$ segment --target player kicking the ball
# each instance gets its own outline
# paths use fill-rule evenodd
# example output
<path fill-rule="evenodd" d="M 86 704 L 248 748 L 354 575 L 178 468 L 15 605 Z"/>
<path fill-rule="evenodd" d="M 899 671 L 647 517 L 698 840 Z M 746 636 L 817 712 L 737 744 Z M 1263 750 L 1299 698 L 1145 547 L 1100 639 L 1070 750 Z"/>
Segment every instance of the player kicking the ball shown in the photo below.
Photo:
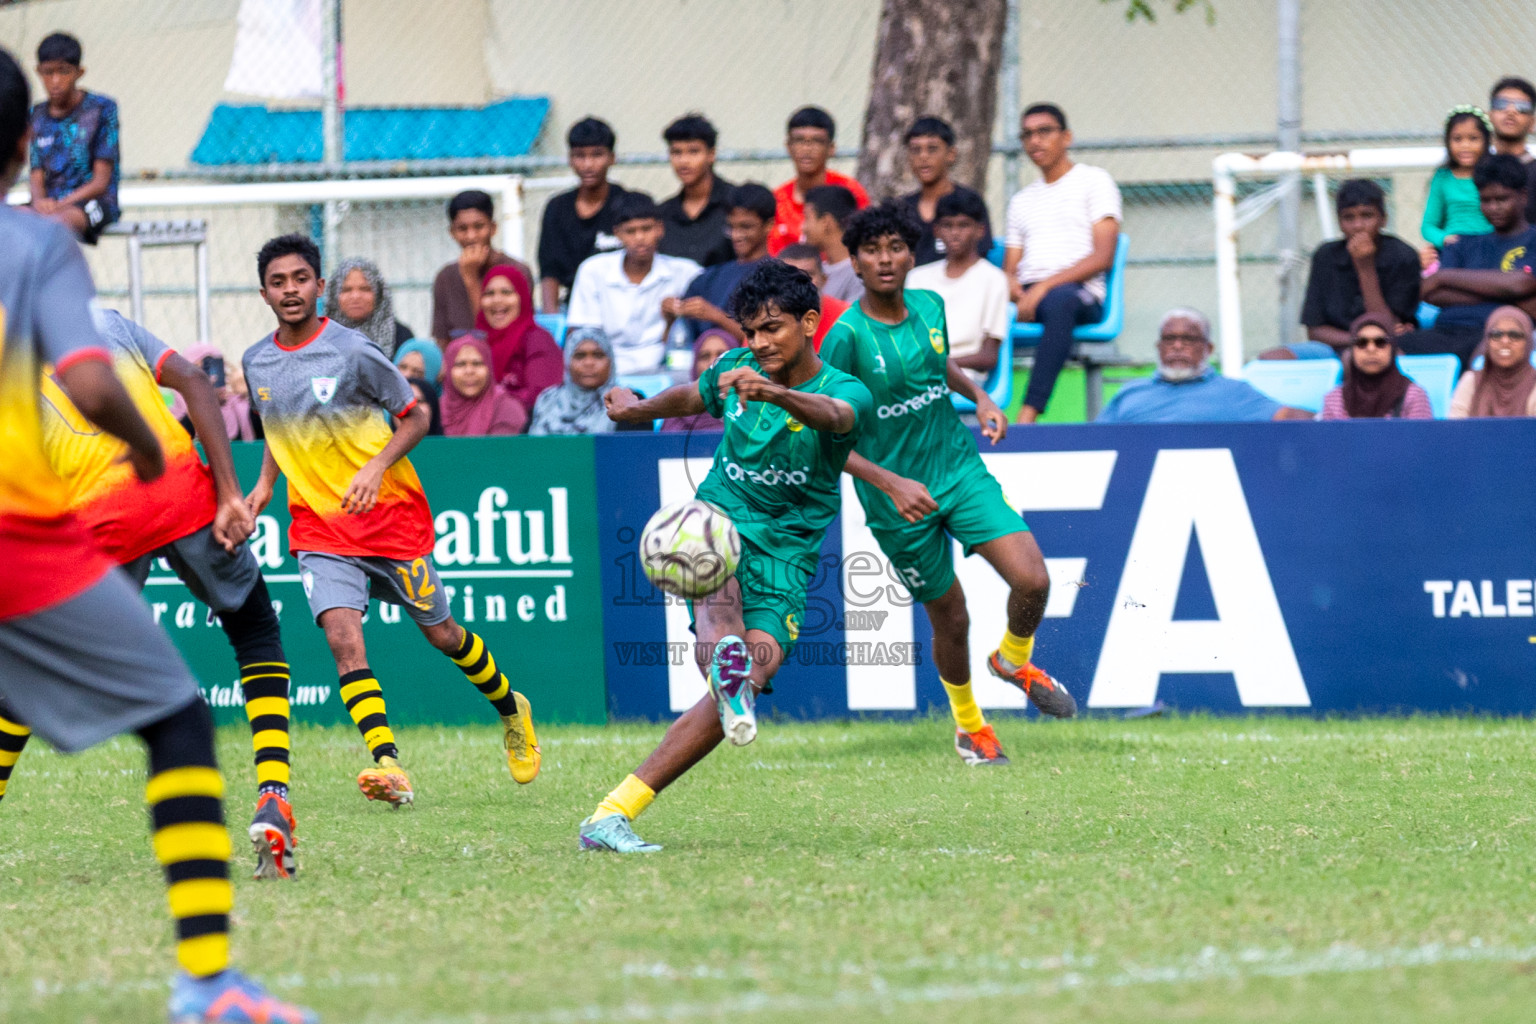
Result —
<path fill-rule="evenodd" d="M 93 545 L 88 530 L 69 512 L 68 493 L 43 452 L 39 389 L 45 363 L 89 423 L 127 442 L 126 460 L 139 480 L 153 482 L 167 470 L 162 448 L 116 377 L 89 313 L 92 283 L 79 247 L 62 225 L 0 205 L 0 467 L 0 564 L 5 565 L 5 586 L 0 588 L 0 697 L 44 739 L 65 752 L 77 752 L 123 732 L 136 732 L 148 748 L 149 776 L 146 788 L 156 858 L 164 870 L 181 971 L 174 983 L 169 1007 L 171 1024 L 314 1021 L 312 1013 L 274 999 L 229 966 L 230 842 L 223 818 L 223 783 L 215 761 L 213 722 L 196 682 L 128 579 Z M 0 49 L 0 193 L 8 190 L 27 157 L 28 80 L 11 55 Z"/>
<path fill-rule="evenodd" d="M 113 311 L 100 311 L 95 322 L 120 379 L 165 452 L 166 473 L 150 484 L 139 481 L 122 459 L 123 444 L 89 423 L 51 376 L 42 381 L 43 440 L 50 464 L 66 485 L 71 511 L 88 527 L 98 548 L 121 566 L 142 590 L 153 559 L 164 557 L 195 596 L 215 610 L 235 652 L 255 749 L 258 803 L 249 834 L 257 853 L 256 878 L 291 878 L 296 870 L 295 823 L 287 792 L 290 779 L 289 669 L 281 642 L 279 622 L 253 554 L 244 544 L 254 524 L 243 498 L 214 388 L 206 375 L 143 328 Z M 30 732 L 0 707 L 0 759 L 0 794 Z M 161 399 L 161 384 L 181 393 L 209 461 L 205 466 L 188 435 Z"/>
<path fill-rule="evenodd" d="M 1010 507 L 949 400 L 951 389 L 974 402 L 983 433 L 994 444 L 1006 434 L 1007 420 L 995 402 L 950 360 L 943 299 L 934 292 L 904 289 L 921 231 L 914 214 L 897 204 L 887 203 L 859 212 L 850 221 L 843 238 L 866 289 L 864 297 L 835 323 L 822 343 L 821 358 L 864 382 L 874 395 L 878 413 L 847 465 L 873 535 L 915 598 L 923 604 L 933 628 L 932 656 L 948 696 L 956 725 L 956 751 L 968 765 L 1009 763 L 972 694 L 968 639 L 969 620 L 965 596 L 954 571 L 951 537 L 987 560 L 1009 585 L 1007 631 L 987 662 L 991 673 L 1021 689 L 1042 713 L 1062 718 L 1076 714 L 1076 703 L 1066 688 L 1032 663 L 1035 631 L 1042 622 L 1050 581 L 1040 549 L 1020 516 Z"/>
<path fill-rule="evenodd" d="M 765 691 L 797 639 L 811 578 L 826 529 L 839 509 L 839 476 L 853 445 L 874 414 L 868 388 L 819 359 L 811 342 L 819 319 L 819 294 L 807 274 L 772 259 L 759 264 L 736 288 L 733 314 L 745 332 L 746 348 L 724 352 L 695 384 L 674 386 L 645 401 L 621 386 L 606 393 L 609 417 L 622 423 L 707 413 L 724 419 L 724 435 L 696 497 L 734 521 L 741 540 L 741 555 L 736 572 L 716 594 L 691 602 L 698 664 L 712 691 L 673 723 L 656 750 L 580 824 L 582 848 L 629 853 L 660 851 L 636 835 L 631 824 L 659 793 L 704 757 L 728 734 L 740 746 L 755 736 L 754 696 Z"/>
<path fill-rule="evenodd" d="M 244 353 L 244 376 L 265 428 L 266 448 L 260 478 L 246 500 L 253 515 L 270 503 L 279 471 L 287 477 L 291 520 L 289 545 L 297 560 L 311 611 L 326 636 L 340 675 L 340 695 L 377 764 L 359 774 L 357 783 L 366 797 L 398 807 L 415 799 L 388 722 L 381 686 L 368 664 L 361 623 L 371 596 L 403 607 L 433 646 L 450 658 L 488 699 L 503 719 L 505 752 L 513 779 L 525 785 L 537 776 L 541 760 L 527 698 L 514 691 L 481 638 L 455 622 L 431 555 L 435 538 L 432 515 L 417 474 L 405 455 L 427 434 L 431 411 L 417 403 L 409 383 L 365 335 L 316 314 L 323 288 L 318 247 L 303 235 L 286 235 L 268 241 L 257 256 L 262 297 L 277 315 L 278 329 Z M 392 434 L 386 412 L 400 421 Z"/>

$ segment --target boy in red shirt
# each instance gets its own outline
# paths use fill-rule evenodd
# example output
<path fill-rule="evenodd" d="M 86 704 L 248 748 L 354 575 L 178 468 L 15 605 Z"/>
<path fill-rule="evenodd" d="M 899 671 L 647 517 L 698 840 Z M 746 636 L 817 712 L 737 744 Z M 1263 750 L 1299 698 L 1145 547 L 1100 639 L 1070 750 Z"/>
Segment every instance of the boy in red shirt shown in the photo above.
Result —
<path fill-rule="evenodd" d="M 827 168 L 827 162 L 835 153 L 835 121 L 824 109 L 809 105 L 795 111 L 788 121 L 786 147 L 796 171 L 796 177 L 784 183 L 774 191 L 776 202 L 776 222 L 768 244 L 770 254 L 777 256 L 785 246 L 802 241 L 806 192 L 824 185 L 839 185 L 847 188 L 854 194 L 859 210 L 869 205 L 868 195 L 856 180 Z"/>

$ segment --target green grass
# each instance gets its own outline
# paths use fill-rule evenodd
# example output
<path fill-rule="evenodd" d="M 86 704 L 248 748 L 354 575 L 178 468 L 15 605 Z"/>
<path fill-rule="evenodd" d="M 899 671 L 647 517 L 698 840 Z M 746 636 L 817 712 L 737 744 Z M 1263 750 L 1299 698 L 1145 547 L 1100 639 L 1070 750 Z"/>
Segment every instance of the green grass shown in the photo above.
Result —
<path fill-rule="evenodd" d="M 1082 423 L 1086 421 L 1086 383 L 1084 371 L 1080 366 L 1068 365 L 1062 371 L 1053 390 L 1047 411 L 1038 422 L 1045 424 L 1068 423 Z M 1152 365 L 1108 368 L 1104 372 L 1103 401 L 1107 403 L 1126 381 L 1150 377 L 1155 369 Z M 1010 420 L 1016 418 L 1021 407 L 1028 384 L 1029 370 L 1015 370 L 1014 391 L 1007 410 Z"/>
<path fill-rule="evenodd" d="M 667 851 L 634 859 L 577 851 L 575 823 L 652 748 L 659 726 L 545 729 L 545 774 L 527 789 L 509 781 L 491 729 L 402 730 L 402 747 L 419 789 L 418 807 L 397 813 L 364 803 L 351 784 L 362 750 L 351 730 L 302 728 L 295 736 L 302 875 L 295 884 L 254 884 L 240 837 L 235 947 L 238 962 L 336 1022 L 811 1021 L 1331 1021 L 1527 1020 L 1536 999 L 1536 831 L 1530 806 L 1536 736 L 1525 721 L 1430 719 L 1332 721 L 1270 718 L 997 722 L 1013 766 L 966 770 L 952 754 L 946 721 L 766 724 L 753 747 L 719 750 L 655 804 L 638 830 Z M 144 834 L 139 747 L 123 740 L 75 759 L 29 748 L 0 812 L 0 1020 L 22 1022 L 160 1020 L 171 949 L 162 896 Z M 234 778 L 236 827 L 250 811 L 247 738 L 226 729 L 220 753 Z"/>

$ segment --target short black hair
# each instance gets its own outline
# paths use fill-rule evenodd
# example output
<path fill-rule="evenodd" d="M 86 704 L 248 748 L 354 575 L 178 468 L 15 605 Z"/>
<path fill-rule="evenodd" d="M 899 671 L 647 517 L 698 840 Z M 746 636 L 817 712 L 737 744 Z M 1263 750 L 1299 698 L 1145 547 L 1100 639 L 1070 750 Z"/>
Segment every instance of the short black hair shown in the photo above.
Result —
<path fill-rule="evenodd" d="M 1359 206 L 1372 206 L 1385 216 L 1385 192 L 1377 182 L 1367 179 L 1348 179 L 1341 184 L 1336 195 L 1336 210 L 1341 213 L 1348 208 Z"/>
<path fill-rule="evenodd" d="M 1525 167 L 1517 157 L 1507 154 L 1492 154 L 1482 158 L 1474 168 L 1473 180 L 1476 188 L 1480 190 L 1489 185 L 1499 184 L 1516 191 L 1524 191 L 1527 186 L 1527 175 Z"/>
<path fill-rule="evenodd" d="M 979 224 L 990 224 L 986 203 L 979 194 L 973 191 L 957 189 L 938 199 L 935 208 L 935 221 L 950 216 L 967 216 Z"/>
<path fill-rule="evenodd" d="M 835 139 L 835 122 L 830 114 L 825 110 L 816 106 L 809 105 L 797 109 L 789 118 L 787 124 L 787 131 L 792 131 L 798 128 L 813 128 L 822 129 L 827 132 L 829 139 Z"/>
<path fill-rule="evenodd" d="M 1032 115 L 1041 114 L 1049 115 L 1055 119 L 1062 130 L 1067 130 L 1068 126 L 1066 115 L 1060 107 L 1052 103 L 1037 103 L 1031 105 L 1024 110 L 1021 116 L 1021 122 Z"/>
<path fill-rule="evenodd" d="M 77 38 L 69 34 L 61 32 L 54 32 L 44 38 L 40 43 L 37 50 L 38 64 L 55 61 L 61 61 L 77 67 L 81 65 L 83 57 L 82 45 Z"/>
<path fill-rule="evenodd" d="M 0 174 L 6 169 L 29 125 L 30 89 L 26 74 L 8 51 L 0 48 Z"/>
<path fill-rule="evenodd" d="M 776 200 L 771 190 L 759 183 L 749 182 L 736 186 L 731 190 L 728 201 L 728 209 L 745 209 L 756 215 L 765 222 L 772 223 L 776 216 Z"/>
<path fill-rule="evenodd" d="M 661 219 L 660 209 L 651 195 L 640 191 L 628 191 L 614 203 L 614 227 L 616 228 L 628 221 L 643 219 Z"/>
<path fill-rule="evenodd" d="M 1490 102 L 1501 90 L 1512 89 L 1522 92 L 1532 103 L 1536 105 L 1536 86 L 1526 79 L 1516 76 L 1507 76 L 1498 80 L 1490 90 Z"/>
<path fill-rule="evenodd" d="M 901 237 L 909 249 L 915 250 L 922 237 L 922 225 L 913 209 L 895 200 L 886 200 L 878 205 L 869 207 L 856 213 L 848 222 L 842 238 L 843 243 L 851 253 L 856 252 L 867 242 L 890 235 Z"/>
<path fill-rule="evenodd" d="M 320 249 L 312 239 L 302 234 L 290 233 L 270 239 L 261 248 L 257 256 L 259 284 L 265 289 L 265 271 L 272 262 L 279 258 L 291 255 L 298 255 L 307 262 L 318 278 L 322 277 Z"/>
<path fill-rule="evenodd" d="M 663 132 L 663 140 L 669 144 L 686 141 L 701 141 L 710 149 L 715 149 L 718 137 L 718 133 L 715 127 L 707 118 L 697 113 L 690 113 L 670 123 Z"/>
<path fill-rule="evenodd" d="M 857 200 L 851 190 L 844 186 L 836 185 L 823 185 L 808 190 L 805 195 L 805 203 L 807 207 L 814 206 L 819 215 L 833 217 L 840 227 L 846 227 L 849 219 L 858 209 Z"/>
<path fill-rule="evenodd" d="M 615 149 L 616 136 L 610 125 L 595 117 L 589 116 L 572 124 L 567 133 L 566 140 L 568 148 L 589 147 L 606 147 L 610 152 Z"/>
<path fill-rule="evenodd" d="M 786 246 L 780 251 L 779 256 L 780 260 L 796 260 L 813 259 L 819 263 L 821 258 L 820 252 L 816 247 L 809 244 L 796 242 Z"/>
<path fill-rule="evenodd" d="M 821 303 L 820 293 L 811 279 L 805 272 L 777 259 L 765 259 L 749 272 L 733 292 L 728 304 L 731 316 L 739 323 L 768 310 L 771 306 L 776 307 L 783 313 L 798 319 L 810 311 L 820 309 Z"/>
<path fill-rule="evenodd" d="M 914 138 L 931 136 L 939 138 L 946 146 L 953 147 L 955 143 L 955 134 L 951 125 L 941 118 L 928 116 L 917 119 L 909 128 L 903 136 L 903 143 L 910 143 Z"/>
<path fill-rule="evenodd" d="M 494 220 L 494 202 L 492 196 L 481 190 L 472 189 L 459 192 L 450 199 L 447 205 L 447 215 L 450 223 L 455 219 L 458 213 L 468 210 L 476 210 L 484 213 L 487 218 Z"/>

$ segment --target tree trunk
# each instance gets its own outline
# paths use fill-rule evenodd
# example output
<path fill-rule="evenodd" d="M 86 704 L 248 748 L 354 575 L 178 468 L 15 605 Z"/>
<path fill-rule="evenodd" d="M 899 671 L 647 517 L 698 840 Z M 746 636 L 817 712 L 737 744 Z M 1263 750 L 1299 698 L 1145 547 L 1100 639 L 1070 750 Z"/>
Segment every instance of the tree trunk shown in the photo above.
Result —
<path fill-rule="evenodd" d="M 953 172 L 955 180 L 983 192 L 992 143 L 1007 0 L 882 0 L 882 12 L 857 176 L 875 198 L 893 195 L 916 187 L 907 166 L 902 136 L 913 121 L 922 116 L 940 116 L 954 127 L 959 156 Z"/>

